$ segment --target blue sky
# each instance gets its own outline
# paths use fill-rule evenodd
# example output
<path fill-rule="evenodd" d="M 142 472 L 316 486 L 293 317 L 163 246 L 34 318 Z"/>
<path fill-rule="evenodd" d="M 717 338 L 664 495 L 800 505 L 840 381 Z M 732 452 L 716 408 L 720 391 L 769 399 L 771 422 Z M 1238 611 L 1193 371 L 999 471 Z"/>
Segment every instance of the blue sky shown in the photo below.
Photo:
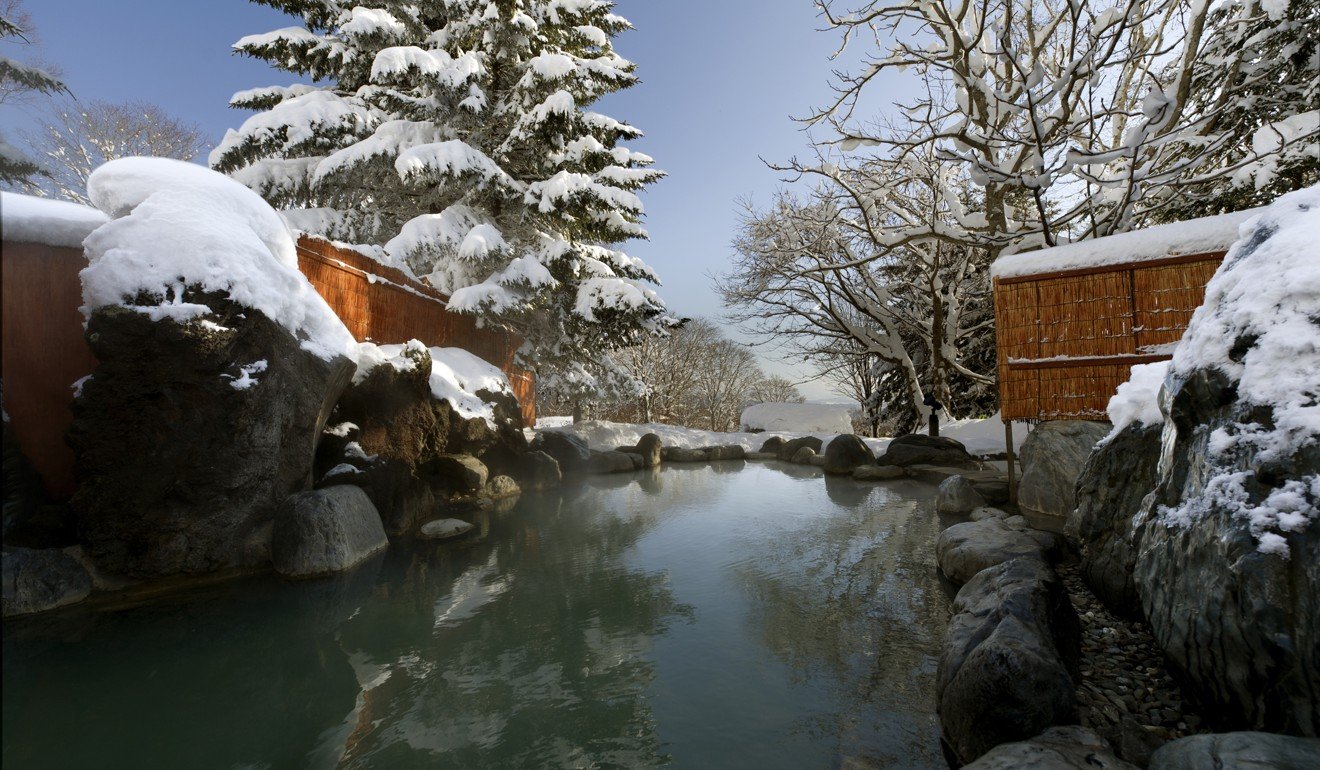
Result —
<path fill-rule="evenodd" d="M 718 318 L 721 308 L 708 275 L 727 270 L 740 197 L 766 202 L 781 181 L 760 159 L 779 161 L 809 153 L 807 137 L 791 119 L 828 98 L 836 35 L 821 31 L 810 0 L 620 0 L 617 10 L 638 28 L 615 41 L 620 53 L 638 63 L 641 85 L 606 99 L 597 109 L 642 128 L 647 136 L 632 146 L 653 156 L 669 176 L 644 194 L 652 240 L 629 248 L 653 266 L 665 283 L 660 293 L 677 313 Z M 42 57 L 62 67 L 67 84 L 78 98 L 117 101 L 141 99 L 157 103 L 176 116 L 199 123 L 214 141 L 248 114 L 226 108 L 229 95 L 244 88 L 292 82 L 288 75 L 230 53 L 230 45 L 241 36 L 296 24 L 292 17 L 242 0 L 124 0 L 29 0 L 26 4 L 42 42 Z M 800 381 L 811 375 L 807 367 L 779 364 L 769 352 L 762 356 L 768 370 Z M 8 133 L 34 118 L 6 107 L 0 125 Z M 823 383 L 805 383 L 801 390 L 812 399 L 832 396 Z"/>

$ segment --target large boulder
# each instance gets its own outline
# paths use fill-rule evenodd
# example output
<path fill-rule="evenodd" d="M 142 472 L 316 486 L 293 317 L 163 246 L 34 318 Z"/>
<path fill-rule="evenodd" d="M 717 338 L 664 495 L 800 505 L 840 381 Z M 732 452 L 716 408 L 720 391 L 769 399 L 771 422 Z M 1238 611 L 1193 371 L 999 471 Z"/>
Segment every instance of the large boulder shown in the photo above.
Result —
<path fill-rule="evenodd" d="M 287 576 L 308 577 L 345 571 L 387 548 L 388 542 L 378 510 L 360 487 L 341 485 L 292 495 L 287 499 L 275 517 L 271 545 L 271 558 L 276 571 Z"/>
<path fill-rule="evenodd" d="M 662 440 L 657 434 L 649 433 L 642 436 L 635 448 L 635 453 L 642 457 L 642 468 L 654 468 L 660 466 L 662 459 Z"/>
<path fill-rule="evenodd" d="M 522 487 L 529 490 L 540 491 L 559 486 L 562 480 L 562 475 L 557 461 L 548 454 L 538 451 L 531 451 L 524 457 L 522 467 L 518 475 L 522 482 Z"/>
<path fill-rule="evenodd" d="M 561 473 L 565 476 L 584 473 L 590 471 L 592 453 L 586 441 L 576 434 L 560 431 L 543 431 L 536 436 L 531 445 L 532 450 L 543 452 L 553 458 L 559 466 Z"/>
<path fill-rule="evenodd" d="M 936 508 L 939 513 L 966 514 L 985 505 L 986 501 L 976 490 L 971 481 L 960 475 L 955 475 L 944 480 L 938 487 L 936 501 Z"/>
<path fill-rule="evenodd" d="M 1305 446 L 1288 456 L 1270 455 L 1248 444 L 1239 444 L 1232 453 L 1211 449 L 1219 433 L 1239 430 L 1238 425 L 1270 423 L 1269 408 L 1239 406 L 1233 384 L 1217 370 L 1202 370 L 1176 383 L 1168 395 L 1162 461 L 1156 489 L 1144 506 L 1132 539 L 1139 545 L 1133 573 L 1143 609 L 1159 647 L 1221 727 L 1266 730 L 1313 736 L 1320 734 L 1320 524 L 1277 535 L 1289 551 L 1286 557 L 1262 550 L 1247 512 L 1268 506 L 1272 494 L 1286 501 L 1287 483 L 1320 472 L 1320 443 Z"/>
<path fill-rule="evenodd" d="M 0 598 L 4 617 L 40 612 L 75 603 L 85 599 L 93 589 L 91 577 L 78 560 L 61 550 L 53 549 L 6 548 L 0 554 L 2 565 L 2 582 L 0 586 Z"/>
<path fill-rule="evenodd" d="M 778 457 L 781 461 L 791 461 L 796 462 L 794 459 L 804 447 L 811 449 L 813 456 L 820 453 L 822 449 L 822 439 L 812 436 L 804 436 L 787 441 L 780 445 L 777 451 Z"/>
<path fill-rule="evenodd" d="M 908 434 L 894 439 L 889 443 L 884 454 L 877 460 L 877 464 L 904 467 L 915 465 L 934 465 L 964 468 L 979 468 L 981 464 L 967 452 L 965 446 L 952 438 L 919 434 Z"/>
<path fill-rule="evenodd" d="M 869 446 L 859 437 L 853 434 L 839 434 L 825 447 L 823 471 L 828 474 L 851 474 L 854 469 L 860 466 L 869 466 L 875 464 L 875 457 Z"/>
<path fill-rule="evenodd" d="M 1002 744 L 993 748 L 975 761 L 964 766 L 963 770 L 1138 770 L 1137 766 L 1118 758 L 1104 739 L 1089 729 L 1078 726 L 1051 727 L 1030 740 Z"/>
<path fill-rule="evenodd" d="M 808 446 L 802 446 L 796 450 L 790 459 L 794 464 L 805 465 L 814 465 L 818 456 L 815 450 Z"/>
<path fill-rule="evenodd" d="M 1020 451 L 1022 477 L 1018 485 L 1018 503 L 1020 507 L 1039 513 L 1067 517 L 1076 505 L 1075 491 L 1081 471 L 1096 444 L 1108 434 L 1110 427 L 1109 423 L 1074 420 L 1042 422 L 1027 437 Z"/>
<path fill-rule="evenodd" d="M 662 459 L 666 462 L 684 463 L 705 462 L 710 459 L 708 450 L 701 448 L 694 448 L 671 446 L 667 446 L 662 448 Z"/>
<path fill-rule="evenodd" d="M 728 445 L 719 445 L 702 448 L 707 458 L 710 461 L 742 460 L 746 458 L 746 450 L 740 445 L 730 444 Z"/>
<path fill-rule="evenodd" d="M 943 530 L 937 538 L 935 547 L 937 563 L 940 569 L 949 579 L 958 584 L 966 583 L 983 570 L 1022 557 L 1048 560 L 1050 553 L 1040 537 L 1027 528 L 1015 528 L 999 518 L 989 517 L 977 520 L 958 523 Z"/>
<path fill-rule="evenodd" d="M 889 480 L 906 477 L 906 473 L 903 468 L 890 465 L 872 465 L 868 466 L 861 466 L 853 469 L 852 474 L 853 478 L 860 481 L 870 481 Z"/>
<path fill-rule="evenodd" d="M 485 487 L 490 474 L 486 465 L 473 456 L 465 454 L 446 454 L 436 458 L 434 462 L 435 474 L 442 482 L 446 488 L 462 494 L 478 493 Z"/>
<path fill-rule="evenodd" d="M 1320 734 L 1320 405 L 1317 374 L 1320 370 L 1320 273 L 1316 269 L 1316 234 L 1320 229 L 1320 185 L 1283 196 L 1243 225 L 1241 236 L 1206 287 L 1205 303 L 1196 311 L 1170 364 L 1158 406 L 1165 420 L 1157 486 L 1137 518 L 1135 581 L 1155 640 L 1218 730 L 1259 730 L 1315 737 Z"/>
<path fill-rule="evenodd" d="M 1160 450 L 1161 425 L 1147 426 L 1134 422 L 1120 430 L 1113 438 L 1096 448 L 1083 467 L 1076 489 L 1076 507 L 1067 520 L 1067 533 L 1080 550 L 1080 574 L 1100 600 L 1112 611 L 1128 617 L 1140 615 L 1140 600 L 1133 577 L 1137 549 L 1131 540 L 1133 518 L 1139 512 L 1144 497 L 1154 489 Z"/>
<path fill-rule="evenodd" d="M 1257 732 L 1234 732 L 1189 736 L 1166 744 L 1155 751 L 1151 758 L 1148 770 L 1217 770 L 1221 768 L 1239 770 L 1313 770 L 1320 767 L 1320 740 Z"/>
<path fill-rule="evenodd" d="M 257 566 L 265 559 L 264 549 L 251 547 L 286 497 L 311 485 L 315 447 L 330 411 L 355 369 L 345 355 L 325 360 L 304 348 L 293 334 L 261 313 L 218 295 L 189 290 L 179 300 L 208 307 L 206 314 L 189 320 L 160 319 L 117 304 L 97 308 L 89 317 L 86 338 L 100 364 L 73 404 L 74 421 L 67 437 L 75 452 L 79 487 L 72 501 L 87 553 L 100 570 L 127 576 L 149 577 Z"/>
<path fill-rule="evenodd" d="M 591 473 L 602 474 L 625 472 L 641 469 L 641 456 L 618 452 L 593 452 L 588 466 Z"/>
<path fill-rule="evenodd" d="M 1078 719 L 1075 685 L 1080 644 L 1080 624 L 1063 585 L 1049 566 L 1033 558 L 1019 558 L 980 572 L 958 592 L 937 671 L 936 690 L 942 738 L 949 751 L 961 764 L 973 761 L 1000 743 L 1027 740 L 1054 726 L 1075 724 Z"/>
<path fill-rule="evenodd" d="M 388 533 L 399 535 L 410 531 L 434 513 L 437 505 L 480 489 L 487 479 L 460 473 L 452 457 L 471 457 L 489 474 L 517 475 L 525 470 L 527 447 L 517 403 L 509 394 L 480 390 L 476 395 L 491 406 L 492 420 L 461 415 L 447 399 L 438 398 L 432 390 L 433 362 L 430 350 L 419 342 L 410 342 L 392 359 L 358 372 L 334 410 L 331 427 L 318 450 L 318 470 L 323 473 L 346 464 L 358 466 L 363 476 L 347 481 L 363 486 L 381 513 Z"/>
<path fill-rule="evenodd" d="M 761 453 L 771 453 L 777 455 L 782 447 L 787 441 L 781 436 L 773 436 L 764 442 L 758 451 Z"/>

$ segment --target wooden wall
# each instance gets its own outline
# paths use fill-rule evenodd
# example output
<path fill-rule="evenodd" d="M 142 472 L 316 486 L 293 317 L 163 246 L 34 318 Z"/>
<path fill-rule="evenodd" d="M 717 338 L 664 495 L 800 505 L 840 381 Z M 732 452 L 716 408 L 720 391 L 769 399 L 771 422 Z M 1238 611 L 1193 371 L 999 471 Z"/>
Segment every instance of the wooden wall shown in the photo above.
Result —
<path fill-rule="evenodd" d="M 1170 359 L 1170 346 L 1180 340 L 1195 309 L 1202 303 L 1206 284 L 1224 258 L 1224 252 L 1189 255 L 994 280 L 994 289 L 1001 412 L 1004 420 L 1107 419 L 1106 406 L 1118 387 L 1129 378 L 1131 365 Z"/>
<path fill-rule="evenodd" d="M 4 240 L 0 255 L 3 266 L 2 370 L 4 407 L 20 448 L 42 477 L 47 490 L 55 499 L 67 499 L 74 492 L 73 455 L 63 437 L 73 419 L 70 409 L 75 381 L 93 372 L 97 362 L 84 341 L 80 273 L 87 264 L 82 250 Z M 535 383 L 531 374 L 513 366 L 513 356 L 521 342 L 508 333 L 477 328 L 474 318 L 447 312 L 445 296 L 359 253 L 304 236 L 298 243 L 299 267 L 359 340 L 388 344 L 417 339 L 429 346 L 464 348 L 505 371 L 520 402 L 525 425 L 535 424 Z"/>
<path fill-rule="evenodd" d="M 92 373 L 97 363 L 84 339 L 81 287 L 79 272 L 87 263 L 81 249 L 4 241 L 2 252 L 1 290 L 3 343 L 0 347 L 0 376 L 3 380 L 4 406 L 12 431 L 25 456 L 34 464 L 52 498 L 67 499 L 74 491 L 73 454 L 63 438 L 72 421 L 71 405 L 74 382 Z"/>

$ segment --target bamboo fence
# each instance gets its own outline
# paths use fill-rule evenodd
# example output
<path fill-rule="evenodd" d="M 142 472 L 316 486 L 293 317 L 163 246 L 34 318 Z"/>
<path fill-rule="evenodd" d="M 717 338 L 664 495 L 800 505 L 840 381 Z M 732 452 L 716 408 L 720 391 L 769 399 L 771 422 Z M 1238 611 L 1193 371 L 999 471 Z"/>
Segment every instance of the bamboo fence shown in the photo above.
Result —
<path fill-rule="evenodd" d="M 446 296 L 433 288 L 356 251 L 304 234 L 297 243 L 300 269 L 358 340 L 382 344 L 403 343 L 415 338 L 429 347 L 459 347 L 498 367 L 506 373 L 520 405 L 525 425 L 535 425 L 535 383 L 532 374 L 514 365 L 514 356 L 522 341 L 517 336 L 498 330 L 479 328 L 473 316 L 448 312 Z"/>
<path fill-rule="evenodd" d="M 1001 413 L 1004 420 L 1106 419 L 1106 406 L 1120 384 L 1128 380 L 1131 365 L 1169 359 L 1171 344 L 1180 340 L 1192 314 L 1203 300 L 1205 287 L 1224 257 L 1224 252 L 1211 252 L 1037 274 L 994 279 L 994 290 Z"/>

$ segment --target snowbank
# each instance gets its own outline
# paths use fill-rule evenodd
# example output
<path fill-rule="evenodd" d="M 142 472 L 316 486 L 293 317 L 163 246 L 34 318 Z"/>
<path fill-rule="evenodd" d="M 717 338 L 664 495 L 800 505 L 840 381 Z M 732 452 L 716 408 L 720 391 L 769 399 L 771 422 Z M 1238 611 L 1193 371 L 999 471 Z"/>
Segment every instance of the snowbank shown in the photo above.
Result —
<path fill-rule="evenodd" d="M 95 229 L 108 221 L 106 215 L 96 209 L 65 201 L 59 201 L 7 192 L 0 192 L 0 233 L 5 241 L 37 243 L 58 247 L 80 248 L 84 239 Z"/>
<path fill-rule="evenodd" d="M 195 285 L 208 292 L 224 292 L 236 303 L 259 311 L 300 338 L 302 348 L 327 361 L 335 355 L 355 356 L 357 347 L 352 335 L 298 269 L 295 241 L 280 215 L 254 192 L 223 175 L 194 164 L 162 158 L 126 158 L 105 163 L 88 178 L 89 198 L 112 219 L 95 230 L 83 242 L 90 264 L 82 272 L 84 315 L 106 305 L 124 305 L 159 319 L 167 317 L 185 321 L 209 312 L 204 305 L 183 302 L 184 289 Z M 143 296 L 150 297 L 150 304 L 133 304 Z"/>
<path fill-rule="evenodd" d="M 382 345 L 366 342 L 358 345 L 358 367 L 354 377 L 354 382 L 359 382 L 378 366 L 391 366 L 399 371 L 410 371 L 416 364 L 416 359 L 406 353 L 428 350 L 432 366 L 429 382 L 432 393 L 436 398 L 447 400 L 458 414 L 469 419 L 479 416 L 494 426 L 494 408 L 476 394 L 481 390 L 512 395 L 512 389 L 504 372 L 468 351 L 457 348 L 425 347 L 420 341 L 412 340 L 406 344 Z"/>
<path fill-rule="evenodd" d="M 1159 407 L 1159 394 L 1170 365 L 1169 361 L 1132 365 L 1129 380 L 1118 386 L 1116 393 L 1108 402 L 1107 411 L 1113 428 L 1106 441 L 1131 424 L 1150 426 L 1163 424 L 1164 419 Z"/>
<path fill-rule="evenodd" d="M 852 432 L 852 424 L 848 406 L 839 404 L 775 403 L 763 403 L 747 407 L 741 414 L 740 425 L 743 430 L 780 431 L 835 434 Z"/>
<path fill-rule="evenodd" d="M 1130 232 L 1002 257 L 995 261 L 991 268 L 992 276 L 1002 278 L 1157 259 L 1171 256 L 1224 251 L 1237 240 L 1240 226 L 1264 209 L 1243 211 L 1156 226 Z"/>
<path fill-rule="evenodd" d="M 1167 523 L 1190 524 L 1212 508 L 1229 509 L 1248 521 L 1262 552 L 1287 554 L 1287 545 L 1278 532 L 1300 532 L 1320 517 L 1320 475 L 1313 473 L 1278 486 L 1260 505 L 1252 505 L 1245 484 L 1254 471 L 1239 469 L 1239 457 L 1252 456 L 1252 468 L 1290 457 L 1320 440 L 1320 401 L 1317 397 L 1320 365 L 1320 212 L 1320 185 L 1282 196 L 1244 224 L 1241 236 L 1207 286 L 1204 304 L 1196 310 L 1171 362 L 1171 374 L 1175 379 L 1203 369 L 1217 369 L 1236 385 L 1237 404 L 1243 413 L 1253 406 L 1270 407 L 1272 424 L 1247 423 L 1222 426 L 1210 436 L 1208 460 L 1215 475 L 1206 483 L 1204 494 L 1160 513 Z M 1244 340 L 1253 341 L 1244 353 L 1234 348 Z"/>

